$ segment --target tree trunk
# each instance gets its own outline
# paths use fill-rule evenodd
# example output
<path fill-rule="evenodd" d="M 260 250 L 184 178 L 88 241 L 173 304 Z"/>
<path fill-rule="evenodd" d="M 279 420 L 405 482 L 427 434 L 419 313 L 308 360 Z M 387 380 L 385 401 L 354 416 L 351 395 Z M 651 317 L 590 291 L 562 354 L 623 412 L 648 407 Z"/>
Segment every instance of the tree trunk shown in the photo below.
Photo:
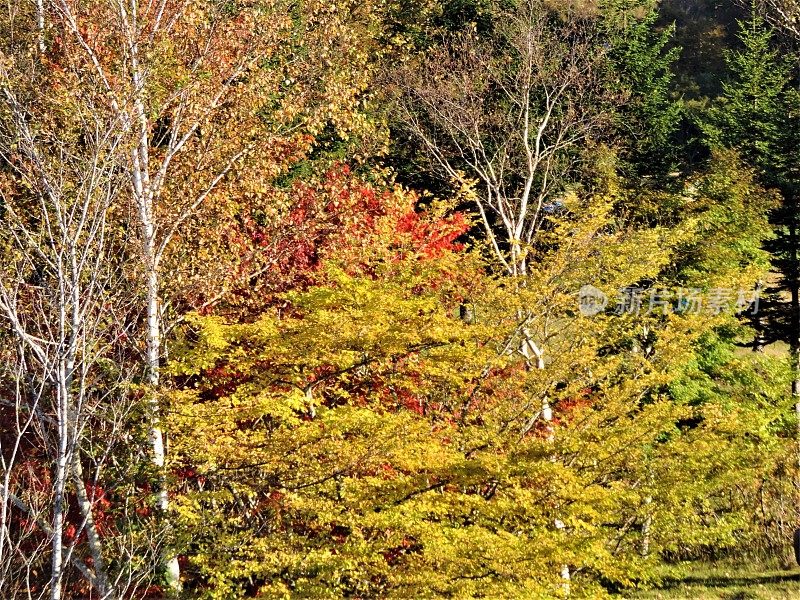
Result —
<path fill-rule="evenodd" d="M 39 52 L 43 54 L 46 52 L 44 6 L 43 0 L 36 0 L 36 12 L 37 26 L 38 44 Z"/>
<path fill-rule="evenodd" d="M 98 592 L 103 599 L 109 597 L 111 591 L 102 550 L 102 544 L 94 518 L 92 504 L 86 492 L 82 466 L 77 447 L 72 458 L 72 476 L 76 491 L 77 502 L 84 522 L 84 526 L 87 534 L 87 540 L 93 562 L 95 577 L 94 582 Z"/>
<path fill-rule="evenodd" d="M 150 176 L 149 131 L 148 118 L 143 97 L 145 80 L 139 65 L 137 31 L 133 28 L 130 33 L 130 48 L 132 81 L 136 95 L 133 108 L 133 123 L 137 138 L 137 145 L 132 152 L 133 191 L 139 214 L 143 255 L 147 277 L 146 285 L 147 294 L 146 370 L 149 387 L 150 421 L 149 435 L 152 452 L 151 458 L 157 474 L 156 490 L 156 505 L 162 516 L 166 514 L 169 504 L 165 473 L 165 446 L 160 417 L 160 409 L 157 393 L 160 377 L 161 323 L 159 287 L 158 254 L 154 218 L 154 203 L 158 193 L 154 188 Z M 174 591 L 180 591 L 180 570 L 176 556 L 165 556 L 163 565 L 168 586 Z"/>
<path fill-rule="evenodd" d="M 67 478 L 69 443 L 68 439 L 69 429 L 67 421 L 69 400 L 68 395 L 68 386 L 65 380 L 67 375 L 65 366 L 62 362 L 58 367 L 58 380 L 56 388 L 57 404 L 56 411 L 57 443 L 53 491 L 54 495 L 52 521 L 52 552 L 50 586 L 50 600 L 60 600 L 61 595 L 63 568 L 63 524 L 65 512 L 65 487 Z"/>
<path fill-rule="evenodd" d="M 59 444 L 58 451 L 59 455 L 56 464 L 52 524 L 52 539 L 51 584 L 50 600 L 61 600 L 61 582 L 63 567 L 63 528 L 64 506 L 64 491 L 67 467 L 66 444 Z"/>
<path fill-rule="evenodd" d="M 645 516 L 642 526 L 642 537 L 640 551 L 641 556 L 645 558 L 649 556 L 650 552 L 650 536 L 652 524 L 652 516 L 648 508 L 648 512 Z M 652 496 L 647 496 L 644 500 L 645 507 L 651 505 L 653 500 Z"/>
<path fill-rule="evenodd" d="M 753 352 L 763 353 L 766 343 L 766 320 L 760 308 L 761 304 L 761 295 L 765 286 L 762 281 L 759 281 L 756 286 L 756 297 L 758 304 L 756 305 L 758 308 L 753 316 L 753 326 L 755 334 L 752 348 Z"/>
<path fill-rule="evenodd" d="M 152 460 L 157 473 L 156 504 L 161 514 L 165 515 L 169 507 L 169 503 L 165 470 L 165 449 L 163 432 L 161 427 L 160 408 L 157 397 L 157 391 L 160 380 L 160 359 L 161 327 L 158 287 L 158 275 L 156 269 L 151 269 L 147 279 L 147 378 L 150 388 L 149 397 L 151 416 L 149 435 L 152 449 Z M 168 585 L 171 589 L 176 591 L 180 589 L 180 570 L 178 561 L 176 556 L 165 556 L 164 561 L 165 572 Z"/>

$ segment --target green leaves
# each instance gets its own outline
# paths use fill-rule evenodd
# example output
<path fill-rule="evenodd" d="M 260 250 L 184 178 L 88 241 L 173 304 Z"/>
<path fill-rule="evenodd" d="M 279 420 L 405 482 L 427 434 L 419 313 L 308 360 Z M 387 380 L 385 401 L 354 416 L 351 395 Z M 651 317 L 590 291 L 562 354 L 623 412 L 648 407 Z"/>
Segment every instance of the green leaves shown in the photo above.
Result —
<path fill-rule="evenodd" d="M 622 157 L 636 175 L 663 176 L 675 167 L 678 157 L 675 135 L 681 121 L 683 108 L 681 102 L 672 97 L 673 65 L 680 55 L 681 49 L 671 46 L 676 26 L 658 27 L 659 14 L 653 2 L 646 0 L 610 0 L 602 3 L 602 22 L 607 40 L 611 69 L 609 84 L 626 97 L 619 108 L 616 124 L 623 148 Z"/>
<path fill-rule="evenodd" d="M 791 76 L 791 64 L 782 57 L 773 45 L 773 34 L 761 17 L 754 12 L 748 22 L 739 21 L 741 49 L 727 52 L 727 64 L 731 74 L 730 80 L 723 83 L 723 96 L 709 112 L 709 117 L 703 128 L 712 147 L 734 148 L 739 151 L 744 159 L 759 171 L 766 186 L 781 185 L 786 162 L 791 156 L 787 153 L 790 134 L 794 128 L 790 120 L 789 95 Z"/>

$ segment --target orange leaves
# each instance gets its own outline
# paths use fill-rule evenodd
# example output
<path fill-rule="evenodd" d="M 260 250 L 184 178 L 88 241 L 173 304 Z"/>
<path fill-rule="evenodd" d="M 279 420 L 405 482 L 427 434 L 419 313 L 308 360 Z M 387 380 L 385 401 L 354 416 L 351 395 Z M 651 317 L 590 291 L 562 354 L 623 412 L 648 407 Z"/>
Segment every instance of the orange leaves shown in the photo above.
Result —
<path fill-rule="evenodd" d="M 426 221 L 421 218 L 419 213 L 412 209 L 398 219 L 397 226 L 398 233 L 409 235 L 415 251 L 425 258 L 438 258 L 445 252 L 456 252 L 462 250 L 463 246 L 455 241 L 467 232 L 469 225 L 463 213 L 457 213 L 438 219 L 434 222 Z"/>
<path fill-rule="evenodd" d="M 454 241 L 466 232 L 469 226 L 463 214 L 438 215 L 433 211 L 420 209 L 419 198 L 413 193 L 398 188 L 378 190 L 371 185 L 351 175 L 348 166 L 341 165 L 328 172 L 323 183 L 314 193 L 331 199 L 324 209 L 337 229 L 337 245 L 324 255 L 334 261 L 341 260 L 351 268 L 359 264 L 364 265 L 379 258 L 383 260 L 428 259 L 439 258 L 444 252 L 458 252 L 463 248 Z"/>
<path fill-rule="evenodd" d="M 375 267 L 388 268 L 399 261 L 426 261 L 461 252 L 462 247 L 455 241 L 467 230 L 468 224 L 463 214 L 419 209 L 417 196 L 404 190 L 367 182 L 353 173 L 346 164 L 337 164 L 318 177 L 296 182 L 287 190 L 261 183 L 250 186 L 256 195 L 237 201 L 223 199 L 208 208 L 219 213 L 213 220 L 220 225 L 201 231 L 205 240 L 217 238 L 221 262 L 205 268 L 206 278 L 195 280 L 189 289 L 187 299 L 205 314 L 214 308 L 203 304 L 222 283 L 229 290 L 215 310 L 228 314 L 255 315 L 266 307 L 281 303 L 280 294 L 326 282 L 326 274 L 321 267 L 325 261 L 340 265 L 351 274 L 375 275 Z M 238 181 L 237 186 L 243 189 L 246 183 Z M 270 211 L 270 206 L 286 206 Z"/>

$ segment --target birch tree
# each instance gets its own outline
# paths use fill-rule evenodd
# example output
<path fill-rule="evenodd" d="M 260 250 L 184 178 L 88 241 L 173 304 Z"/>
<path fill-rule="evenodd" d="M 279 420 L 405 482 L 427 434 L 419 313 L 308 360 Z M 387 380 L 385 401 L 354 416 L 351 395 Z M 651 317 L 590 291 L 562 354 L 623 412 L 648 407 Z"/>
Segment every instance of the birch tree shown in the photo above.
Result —
<path fill-rule="evenodd" d="M 528 0 L 514 11 L 497 16 L 498 39 L 491 42 L 477 37 L 473 32 L 460 33 L 428 53 L 418 68 L 402 72 L 398 80 L 398 109 L 401 120 L 427 150 L 438 173 L 463 187 L 475 186 L 474 199 L 485 234 L 497 260 L 508 275 L 523 278 L 529 273 L 529 252 L 547 216 L 564 205 L 559 197 L 581 158 L 579 150 L 603 125 L 602 107 L 606 100 L 600 72 L 604 63 L 603 50 L 589 24 L 578 18 L 562 22 L 537 0 Z M 542 351 L 527 334 L 520 350 L 536 369 L 544 366 Z"/>
<path fill-rule="evenodd" d="M 589 24 L 580 20 L 560 22 L 537 0 L 527 0 L 515 12 L 498 15 L 499 40 L 487 41 L 470 32 L 461 33 L 428 53 L 418 69 L 403 71 L 399 86 L 399 114 L 405 124 L 429 152 L 435 169 L 442 175 L 462 185 L 477 181 L 475 201 L 485 232 L 500 263 L 510 276 L 524 276 L 528 271 L 527 253 L 547 213 L 557 205 L 557 198 L 578 160 L 576 148 L 596 133 L 604 121 L 601 109 L 604 103 L 600 74 L 604 53 Z"/>
<path fill-rule="evenodd" d="M 403 70 L 397 79 L 399 116 L 404 124 L 426 149 L 438 174 L 467 189 L 475 185 L 474 199 L 484 231 L 497 261 L 509 276 L 522 280 L 530 273 L 529 253 L 547 217 L 565 204 L 560 197 L 570 176 L 574 174 L 581 157 L 579 150 L 604 124 L 602 108 L 607 102 L 601 75 L 605 53 L 590 23 L 574 15 L 563 20 L 550 12 L 540 0 L 527 0 L 514 10 L 496 16 L 498 32 L 494 40 L 481 39 L 472 30 L 454 36 L 428 53 L 417 68 Z M 533 316 L 520 308 L 520 352 L 531 368 L 544 369 L 544 349 L 534 340 L 527 325 Z M 545 398 L 539 415 L 548 421 L 553 415 Z"/>
<path fill-rule="evenodd" d="M 504 271 L 523 287 L 530 270 L 529 254 L 548 215 L 564 206 L 559 197 L 582 156 L 578 147 L 587 142 L 603 123 L 602 107 L 606 102 L 601 80 L 605 54 L 590 23 L 577 16 L 558 17 L 539 0 L 526 0 L 513 10 L 498 14 L 496 39 L 483 40 L 472 30 L 457 35 L 426 55 L 418 69 L 402 71 L 398 106 L 401 120 L 429 153 L 436 171 L 462 188 L 477 184 L 474 199 L 488 242 Z M 545 369 L 543 341 L 534 339 L 530 325 L 535 316 L 524 307 L 518 307 L 518 350 L 529 369 Z M 551 441 L 554 437 L 552 408 L 546 395 L 541 398 L 541 407 L 526 423 L 523 436 L 542 418 Z M 565 593 L 569 593 L 570 568 L 562 567 Z M 565 526 L 556 518 L 557 529 Z"/>
<path fill-rule="evenodd" d="M 114 204 L 133 215 L 130 242 L 125 252 L 139 261 L 127 273 L 141 285 L 145 325 L 132 336 L 142 340 L 141 370 L 149 389 L 150 459 L 158 475 L 154 485 L 157 507 L 163 515 L 169 507 L 164 465 L 165 447 L 157 390 L 160 385 L 163 337 L 168 310 L 163 275 L 180 244 L 175 243 L 206 203 L 227 193 L 252 192 L 311 150 L 315 134 L 331 124 L 344 135 L 360 123 L 357 111 L 369 72 L 370 46 L 354 41 L 372 26 L 370 9 L 348 12 L 315 1 L 301 6 L 280 1 L 246 2 L 233 6 L 209 1 L 189 4 L 169 1 L 105 0 L 83 3 L 66 0 L 43 0 L 34 10 L 26 30 L 22 20 L 9 19 L 4 51 L 23 62 L 29 52 L 14 40 L 25 30 L 41 58 L 27 62 L 34 70 L 59 74 L 73 94 L 96 94 L 93 110 L 115 141 L 112 149 L 118 186 Z M 164 565 L 170 587 L 179 588 L 178 559 L 168 555 Z M 46 74 L 38 94 L 52 94 Z M 82 141 L 69 140 L 76 152 Z"/>
<path fill-rule="evenodd" d="M 796 39 L 800 39 L 800 3 L 796 0 L 761 0 L 758 2 L 766 19 L 778 29 L 783 31 L 790 36 Z M 752 3 L 747 3 L 746 7 L 751 9 Z"/>
<path fill-rule="evenodd" d="M 0 316 L 6 328 L 2 407 L 11 426 L 0 441 L 0 517 L 0 588 L 23 594 L 23 581 L 29 594 L 39 592 L 54 600 L 63 597 L 73 569 L 100 598 L 116 597 L 121 580 L 110 576 L 106 549 L 96 520 L 96 484 L 114 443 L 120 440 L 120 420 L 105 421 L 107 405 L 125 398 L 126 369 L 109 367 L 110 356 L 126 333 L 119 295 L 124 288 L 117 233 L 109 218 L 121 183 L 117 159 L 124 138 L 121 127 L 94 108 L 100 94 L 87 90 L 75 99 L 55 93 L 44 103 L 19 78 L 18 63 L 5 56 L 0 67 L 0 199 L 3 209 L 0 239 L 6 260 L 0 269 Z M 23 518 L 31 527 L 31 539 L 46 539 L 50 553 L 41 546 L 20 543 L 25 529 L 11 525 Z M 50 477 L 25 476 L 23 462 L 46 467 Z M 42 589 L 29 573 L 40 569 L 50 573 Z M 49 571 L 40 560 L 49 553 Z M 79 150 L 73 142 L 72 135 L 80 135 Z M 95 426 L 109 435 L 94 435 Z M 74 501 L 79 517 L 69 508 Z"/>

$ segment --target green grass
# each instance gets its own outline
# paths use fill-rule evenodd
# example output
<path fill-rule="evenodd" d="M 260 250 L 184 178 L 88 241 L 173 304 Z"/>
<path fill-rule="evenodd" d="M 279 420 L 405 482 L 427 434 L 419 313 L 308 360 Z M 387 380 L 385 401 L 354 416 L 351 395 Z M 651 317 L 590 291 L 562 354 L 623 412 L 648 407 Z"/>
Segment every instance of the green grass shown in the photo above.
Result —
<path fill-rule="evenodd" d="M 665 577 L 657 589 L 625 593 L 623 597 L 637 600 L 676 599 L 701 600 L 759 600 L 800 599 L 800 569 L 784 570 L 760 570 L 755 567 L 709 566 L 693 566 L 679 570 L 674 570 L 672 574 Z"/>

